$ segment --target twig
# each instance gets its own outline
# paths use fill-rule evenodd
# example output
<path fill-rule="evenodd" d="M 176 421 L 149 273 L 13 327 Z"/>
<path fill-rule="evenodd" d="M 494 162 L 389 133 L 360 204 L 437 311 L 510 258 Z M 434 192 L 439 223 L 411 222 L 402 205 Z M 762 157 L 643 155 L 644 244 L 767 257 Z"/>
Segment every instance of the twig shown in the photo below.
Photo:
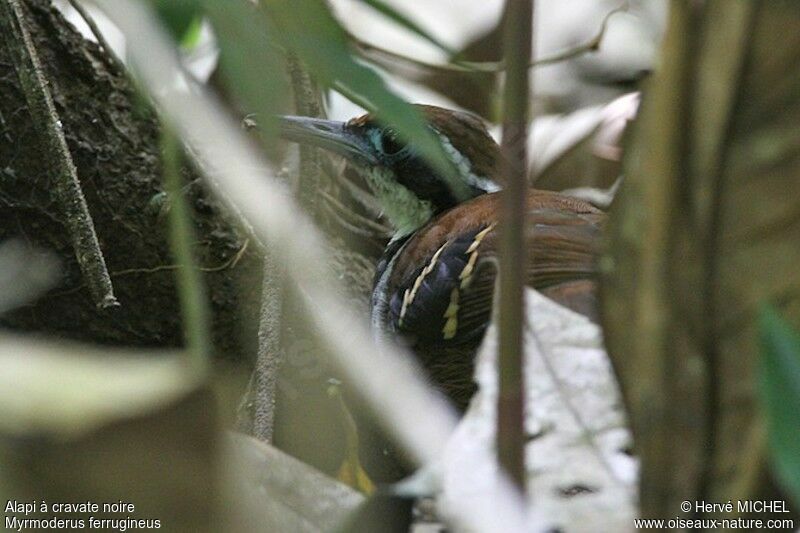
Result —
<path fill-rule="evenodd" d="M 199 271 L 195 268 L 192 253 L 192 244 L 195 240 L 189 208 L 181 191 L 182 185 L 180 170 L 181 146 L 176 136 L 169 130 L 168 126 L 162 125 L 162 153 L 164 184 L 170 199 L 169 219 L 171 248 L 179 267 L 177 271 L 176 278 L 181 307 L 184 335 L 188 350 L 189 361 L 194 370 L 201 375 L 207 370 L 211 345 L 209 312 L 206 297 L 206 292 Z"/>
<path fill-rule="evenodd" d="M 502 207 L 500 228 L 499 323 L 499 352 L 498 365 L 499 381 L 497 447 L 499 462 L 524 493 L 526 473 L 524 459 L 525 432 L 524 426 L 524 302 L 525 269 L 526 261 L 525 222 L 527 191 L 527 131 L 530 113 L 530 91 L 528 70 L 533 40 L 532 30 L 533 0 L 510 0 L 504 33 L 504 58 L 507 67 L 504 94 L 501 170 L 506 179 L 506 186 L 501 194 Z"/>
<path fill-rule="evenodd" d="M 284 357 L 282 337 L 283 316 L 294 316 L 296 306 L 285 289 L 285 272 L 282 264 L 268 247 L 264 255 L 264 260 L 257 360 L 253 374 L 253 436 L 269 444 L 273 438 L 278 378 Z M 311 213 L 316 213 L 316 204 L 321 181 L 321 160 L 317 150 L 309 147 L 301 147 L 296 192 L 301 205 Z M 295 98 L 295 112 L 304 116 L 319 116 L 321 110 L 314 85 L 308 73 L 293 54 L 288 54 L 287 67 Z"/>
<path fill-rule="evenodd" d="M 86 10 L 79 0 L 67 0 L 70 4 L 84 21 L 87 25 L 97 41 L 99 45 L 105 52 L 111 67 L 116 69 L 118 74 L 125 75 L 126 71 L 124 64 L 107 41 L 92 17 Z"/>
<path fill-rule="evenodd" d="M 253 436 L 264 442 L 271 443 L 273 439 L 278 377 L 284 358 L 283 346 L 281 340 L 282 321 L 285 296 L 284 283 L 285 273 L 282 265 L 269 248 L 264 254 L 260 317 L 258 336 L 258 351 L 252 381 L 254 387 L 252 399 L 253 403 L 253 419 L 252 424 Z"/>
<path fill-rule="evenodd" d="M 151 267 L 123 269 L 119 271 L 112 271 L 109 275 L 113 279 L 130 275 L 141 274 L 150 274 L 175 270 L 181 267 L 177 264 L 169 264 Z M 239 250 L 231 257 L 219 265 L 211 267 L 197 267 L 200 272 L 217 272 L 236 267 L 236 266 L 241 259 L 251 240 L 247 239 Z M 86 286 L 83 282 L 71 288 L 58 292 L 51 292 L 49 295 L 53 297 L 67 296 L 80 290 Z"/>
<path fill-rule="evenodd" d="M 375 61 L 375 55 L 382 56 L 391 60 L 407 64 L 425 71 L 438 73 L 497 74 L 503 72 L 505 68 L 503 61 L 489 62 L 455 61 L 444 64 L 436 64 L 413 58 L 398 53 L 364 41 L 350 33 L 348 37 L 355 46 L 356 51 L 365 58 Z M 529 61 L 529 67 L 535 67 L 542 66 L 569 60 L 584 54 L 598 51 L 606 32 L 608 23 L 612 15 L 629 10 L 629 5 L 627 1 L 605 15 L 596 34 L 585 42 L 554 53 L 545 57 Z"/>
<path fill-rule="evenodd" d="M 598 51 L 606 32 L 609 20 L 614 14 L 627 11 L 629 7 L 628 2 L 626 1 L 619 6 L 608 12 L 603 19 L 600 27 L 595 35 L 585 42 L 569 48 L 556 52 L 549 56 L 530 61 L 528 61 L 528 66 L 533 67 L 542 66 L 572 59 L 586 53 L 594 52 Z M 491 72 L 500 72 L 506 69 L 503 62 L 460 62 L 461 65 L 480 71 Z"/>
<path fill-rule="evenodd" d="M 219 265 L 212 267 L 195 267 L 202 272 L 217 272 L 235 267 L 238 263 L 249 245 L 249 239 L 247 239 L 236 253 Z M 181 264 L 170 264 L 147 268 L 136 268 L 126 269 L 119 271 L 114 271 L 109 275 L 113 278 L 132 274 L 149 273 L 154 273 L 162 271 L 175 270 L 181 268 Z"/>
<path fill-rule="evenodd" d="M 120 305 L 114 295 L 113 288 L 86 201 L 83 195 L 75 167 L 64 136 L 62 123 L 58 116 L 25 18 L 25 14 L 19 0 L 0 0 L 0 34 L 4 36 L 7 47 L 11 54 L 29 110 L 34 120 L 34 126 L 42 141 L 47 161 L 53 171 L 58 198 L 81 271 L 86 280 L 93 298 L 99 308 L 104 309 Z"/>
<path fill-rule="evenodd" d="M 316 204 L 322 180 L 321 158 L 318 150 L 313 147 L 300 145 L 300 157 L 299 174 L 297 184 L 297 193 L 301 205 L 314 215 L 317 215 Z M 295 111 L 299 116 L 316 117 L 321 116 L 321 108 L 316 88 L 308 72 L 294 54 L 289 54 L 287 60 L 287 67 L 295 99 Z"/>

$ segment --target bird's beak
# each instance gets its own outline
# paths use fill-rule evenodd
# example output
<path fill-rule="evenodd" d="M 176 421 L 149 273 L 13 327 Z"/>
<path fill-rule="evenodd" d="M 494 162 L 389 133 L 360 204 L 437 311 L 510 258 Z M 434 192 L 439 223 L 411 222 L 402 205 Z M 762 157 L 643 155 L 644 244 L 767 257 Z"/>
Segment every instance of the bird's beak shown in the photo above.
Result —
<path fill-rule="evenodd" d="M 310 145 L 325 149 L 342 156 L 352 162 L 368 165 L 374 165 L 378 163 L 371 146 L 363 138 L 348 130 L 344 122 L 315 118 L 295 116 L 282 116 L 280 126 L 280 134 L 284 139 L 303 144 Z"/>

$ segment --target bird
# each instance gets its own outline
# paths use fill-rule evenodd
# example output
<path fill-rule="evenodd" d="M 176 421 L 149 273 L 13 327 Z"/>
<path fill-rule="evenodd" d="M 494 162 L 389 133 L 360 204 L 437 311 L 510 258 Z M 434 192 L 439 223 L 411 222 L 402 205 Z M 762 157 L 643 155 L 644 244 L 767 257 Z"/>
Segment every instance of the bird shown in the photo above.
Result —
<path fill-rule="evenodd" d="M 440 172 L 427 162 L 413 140 L 405 142 L 395 129 L 368 113 L 344 122 L 300 116 L 282 116 L 281 133 L 286 140 L 319 147 L 345 158 L 371 189 L 394 232 L 377 264 L 371 301 L 371 325 L 378 340 L 394 340 L 409 347 L 418 356 L 434 384 L 464 410 L 475 389 L 472 377 L 474 356 L 491 320 L 494 286 L 498 271 L 499 222 L 501 205 L 500 147 L 489 133 L 483 120 L 472 113 L 415 103 L 455 169 L 450 173 Z M 597 267 L 606 212 L 578 198 L 532 188 L 527 191 L 525 241 L 527 249 L 526 283 L 543 295 L 596 321 Z"/>

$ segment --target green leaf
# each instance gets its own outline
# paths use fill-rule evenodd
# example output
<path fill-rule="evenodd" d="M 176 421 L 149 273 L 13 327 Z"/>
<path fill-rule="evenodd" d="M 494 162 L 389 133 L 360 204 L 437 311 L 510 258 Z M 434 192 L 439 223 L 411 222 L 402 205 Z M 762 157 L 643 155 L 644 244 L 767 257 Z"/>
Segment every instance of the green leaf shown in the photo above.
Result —
<path fill-rule="evenodd" d="M 200 19 L 201 9 L 200 0 L 149 0 L 164 25 L 169 29 L 173 36 L 177 41 L 181 41 L 194 22 Z"/>
<path fill-rule="evenodd" d="M 765 411 L 770 448 L 776 476 L 791 495 L 796 503 L 800 504 L 800 439 L 797 434 L 800 429 L 800 335 L 769 306 L 762 310 L 760 318 L 760 330 L 762 350 L 760 381 L 760 392 Z"/>
<path fill-rule="evenodd" d="M 371 69 L 355 61 L 350 52 L 346 33 L 332 15 L 324 2 L 320 0 L 272 0 L 266 3 L 269 11 L 280 30 L 279 34 L 287 47 L 294 51 L 307 66 L 312 75 L 321 83 L 336 90 L 371 112 L 383 123 L 391 125 L 405 141 L 413 140 L 415 146 L 434 168 L 443 173 L 453 175 L 454 169 L 439 141 L 428 127 L 420 112 L 388 89 L 382 79 Z"/>
<path fill-rule="evenodd" d="M 445 52 L 451 58 L 457 55 L 455 51 L 419 25 L 411 19 L 406 16 L 381 0 L 362 0 L 362 2 L 368 5 L 375 10 L 398 25 L 410 31 Z"/>
<path fill-rule="evenodd" d="M 204 0 L 207 15 L 214 29 L 220 48 L 220 70 L 226 87 L 248 113 L 256 113 L 258 126 L 265 138 L 267 147 L 275 145 L 269 140 L 277 138 L 277 115 L 284 112 L 288 94 L 282 55 L 271 38 L 271 27 L 264 11 L 247 0 L 227 0 L 223 3 L 216 0 Z"/>
<path fill-rule="evenodd" d="M 200 39 L 203 19 L 200 17 L 195 17 L 191 22 L 181 37 L 180 44 L 181 48 L 188 50 L 195 48 L 198 44 Z"/>

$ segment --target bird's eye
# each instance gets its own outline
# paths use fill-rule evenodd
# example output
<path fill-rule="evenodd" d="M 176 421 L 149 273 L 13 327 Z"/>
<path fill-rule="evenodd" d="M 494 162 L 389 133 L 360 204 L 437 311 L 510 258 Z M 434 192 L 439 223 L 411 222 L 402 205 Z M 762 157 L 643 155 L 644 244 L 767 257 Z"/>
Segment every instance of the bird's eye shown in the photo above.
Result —
<path fill-rule="evenodd" d="M 381 145 L 382 151 L 387 155 L 395 155 L 402 151 L 405 147 L 405 146 L 400 140 L 395 132 L 390 129 L 383 130 Z"/>

